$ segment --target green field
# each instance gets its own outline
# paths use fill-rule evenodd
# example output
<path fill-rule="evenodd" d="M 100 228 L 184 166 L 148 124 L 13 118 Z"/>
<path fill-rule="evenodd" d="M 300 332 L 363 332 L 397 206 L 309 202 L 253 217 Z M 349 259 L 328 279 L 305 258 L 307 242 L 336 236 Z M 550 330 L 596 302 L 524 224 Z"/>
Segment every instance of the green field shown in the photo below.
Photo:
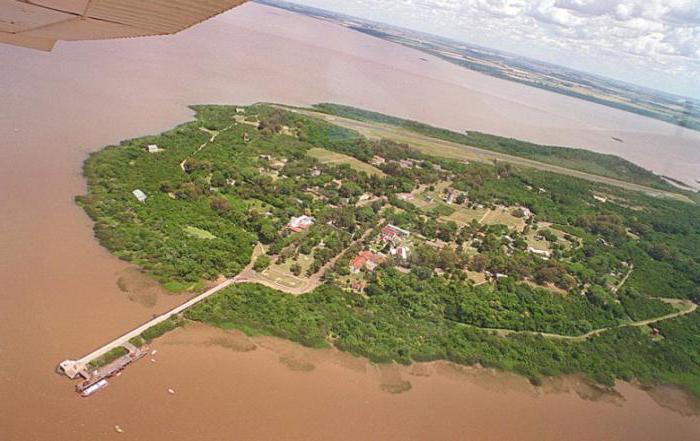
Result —
<path fill-rule="evenodd" d="M 352 168 L 358 171 L 366 172 L 370 175 L 384 176 L 383 172 L 377 168 L 367 163 L 360 161 L 353 157 L 344 154 L 331 151 L 321 148 L 312 148 L 307 151 L 308 155 L 316 159 L 323 164 L 347 164 Z"/>
<path fill-rule="evenodd" d="M 489 224 L 496 224 L 505 225 L 511 228 L 521 231 L 525 227 L 525 222 L 523 218 L 519 218 L 511 215 L 512 208 L 500 208 L 500 207 L 493 210 L 490 210 L 483 219 L 482 223 Z"/>
<path fill-rule="evenodd" d="M 442 219 L 455 222 L 461 225 L 466 225 L 470 223 L 474 220 L 479 221 L 490 211 L 488 208 L 477 208 L 473 209 L 465 207 L 460 207 L 455 210 L 455 212 L 448 216 L 443 216 Z"/>
<path fill-rule="evenodd" d="M 209 240 L 216 239 L 216 236 L 205 230 L 195 227 L 191 226 L 187 226 L 182 229 L 189 235 L 200 239 Z"/>

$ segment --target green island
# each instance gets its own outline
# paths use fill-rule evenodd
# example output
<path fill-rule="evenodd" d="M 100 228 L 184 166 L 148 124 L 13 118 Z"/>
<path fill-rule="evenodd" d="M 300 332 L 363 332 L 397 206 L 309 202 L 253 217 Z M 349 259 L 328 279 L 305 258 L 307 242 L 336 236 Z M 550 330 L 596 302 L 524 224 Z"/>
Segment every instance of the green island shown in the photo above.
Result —
<path fill-rule="evenodd" d="M 329 103 L 315 107 L 316 111 L 416 131 L 436 140 L 430 151 L 388 138 L 369 138 L 304 110 L 258 103 L 250 106 L 192 106 L 197 118 L 164 133 L 126 141 L 92 154 L 83 165 L 89 191 L 76 199 L 94 221 L 96 238 L 118 257 L 137 265 L 172 292 L 196 291 L 237 275 L 237 283 L 221 290 L 178 317 L 145 332 L 131 343 L 138 345 L 192 320 L 253 334 L 275 335 L 313 347 L 332 346 L 379 362 L 450 361 L 514 371 L 538 384 L 543 377 L 579 373 L 599 385 L 612 386 L 617 378 L 647 384 L 666 382 L 681 385 L 700 396 L 700 225 L 700 206 L 684 200 L 501 161 L 461 160 L 440 151 L 440 141 L 450 140 L 667 192 L 681 192 L 661 178 L 620 158 L 574 149 L 540 146 L 478 133 L 461 134 Z"/>

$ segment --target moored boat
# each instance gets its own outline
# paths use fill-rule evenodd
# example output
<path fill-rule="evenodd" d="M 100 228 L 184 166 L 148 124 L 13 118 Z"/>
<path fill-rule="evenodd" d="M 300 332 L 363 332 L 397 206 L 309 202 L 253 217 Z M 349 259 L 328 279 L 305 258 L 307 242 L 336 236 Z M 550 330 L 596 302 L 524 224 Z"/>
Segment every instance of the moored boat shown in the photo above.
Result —
<path fill-rule="evenodd" d="M 87 397 L 91 395 L 108 386 L 109 382 L 105 379 L 103 379 L 87 387 L 80 392 L 81 397 Z"/>

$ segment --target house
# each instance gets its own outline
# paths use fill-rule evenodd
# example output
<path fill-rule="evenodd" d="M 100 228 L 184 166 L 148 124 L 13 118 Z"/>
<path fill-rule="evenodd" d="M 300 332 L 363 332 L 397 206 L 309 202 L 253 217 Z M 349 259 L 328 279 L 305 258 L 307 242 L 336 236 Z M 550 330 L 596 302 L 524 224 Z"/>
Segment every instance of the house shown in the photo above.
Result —
<path fill-rule="evenodd" d="M 410 232 L 404 229 L 398 227 L 391 224 L 387 224 L 381 231 L 381 237 L 384 242 L 392 241 L 396 239 L 404 239 L 410 237 Z"/>
<path fill-rule="evenodd" d="M 138 189 L 134 189 L 132 193 L 136 198 L 139 202 L 143 203 L 146 201 L 147 197 L 145 193 L 142 190 Z"/>
<path fill-rule="evenodd" d="M 149 144 L 146 148 L 149 153 L 156 153 L 161 151 L 161 149 L 155 144 Z"/>
<path fill-rule="evenodd" d="M 451 189 L 446 189 L 443 195 L 443 200 L 449 205 L 450 205 L 456 202 L 458 195 L 459 197 L 459 193 L 457 190 Z"/>
<path fill-rule="evenodd" d="M 354 281 L 351 285 L 351 289 L 355 291 L 361 292 L 363 290 L 363 286 L 362 282 L 358 281 Z"/>
<path fill-rule="evenodd" d="M 406 261 L 409 259 L 410 255 L 410 250 L 411 249 L 406 246 L 401 246 L 397 247 L 391 247 L 390 250 L 390 254 L 398 259 L 403 260 L 401 261 Z"/>
<path fill-rule="evenodd" d="M 521 218 L 528 219 L 533 216 L 533 214 L 529 208 L 525 207 L 518 207 L 510 213 L 514 216 Z"/>
<path fill-rule="evenodd" d="M 235 111 L 237 112 L 235 113 L 241 114 L 245 114 L 245 108 L 237 107 L 236 107 Z"/>
<path fill-rule="evenodd" d="M 273 158 L 270 162 L 270 168 L 277 170 L 280 170 L 286 166 L 287 160 L 286 158 L 281 159 Z"/>
<path fill-rule="evenodd" d="M 313 225 L 315 221 L 313 217 L 303 215 L 298 217 L 292 217 L 287 225 L 289 229 L 295 232 L 299 232 L 309 228 L 309 227 Z"/>
<path fill-rule="evenodd" d="M 365 250 L 358 253 L 358 255 L 352 260 L 350 264 L 350 268 L 352 273 L 356 273 L 360 272 L 365 267 L 368 271 L 372 271 L 380 264 L 384 261 L 384 256 L 377 254 Z"/>
<path fill-rule="evenodd" d="M 528 247 L 528 252 L 542 257 L 546 259 L 550 258 L 551 256 L 551 252 L 546 250 L 542 250 L 536 249 L 532 247 Z"/>
<path fill-rule="evenodd" d="M 377 166 L 385 164 L 386 162 L 385 158 L 382 157 L 378 155 L 375 155 L 371 158 L 370 163 L 373 165 Z"/>

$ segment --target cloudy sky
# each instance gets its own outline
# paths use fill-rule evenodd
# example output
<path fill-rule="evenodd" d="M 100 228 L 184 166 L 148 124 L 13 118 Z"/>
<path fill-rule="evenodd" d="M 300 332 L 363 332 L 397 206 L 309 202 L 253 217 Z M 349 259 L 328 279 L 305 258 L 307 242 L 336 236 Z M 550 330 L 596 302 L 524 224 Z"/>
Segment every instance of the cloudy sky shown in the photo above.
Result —
<path fill-rule="evenodd" d="M 450 37 L 464 41 L 511 52 L 667 91 L 700 98 L 700 0 L 398 0 L 292 0 L 296 3 L 308 5 Z"/>

